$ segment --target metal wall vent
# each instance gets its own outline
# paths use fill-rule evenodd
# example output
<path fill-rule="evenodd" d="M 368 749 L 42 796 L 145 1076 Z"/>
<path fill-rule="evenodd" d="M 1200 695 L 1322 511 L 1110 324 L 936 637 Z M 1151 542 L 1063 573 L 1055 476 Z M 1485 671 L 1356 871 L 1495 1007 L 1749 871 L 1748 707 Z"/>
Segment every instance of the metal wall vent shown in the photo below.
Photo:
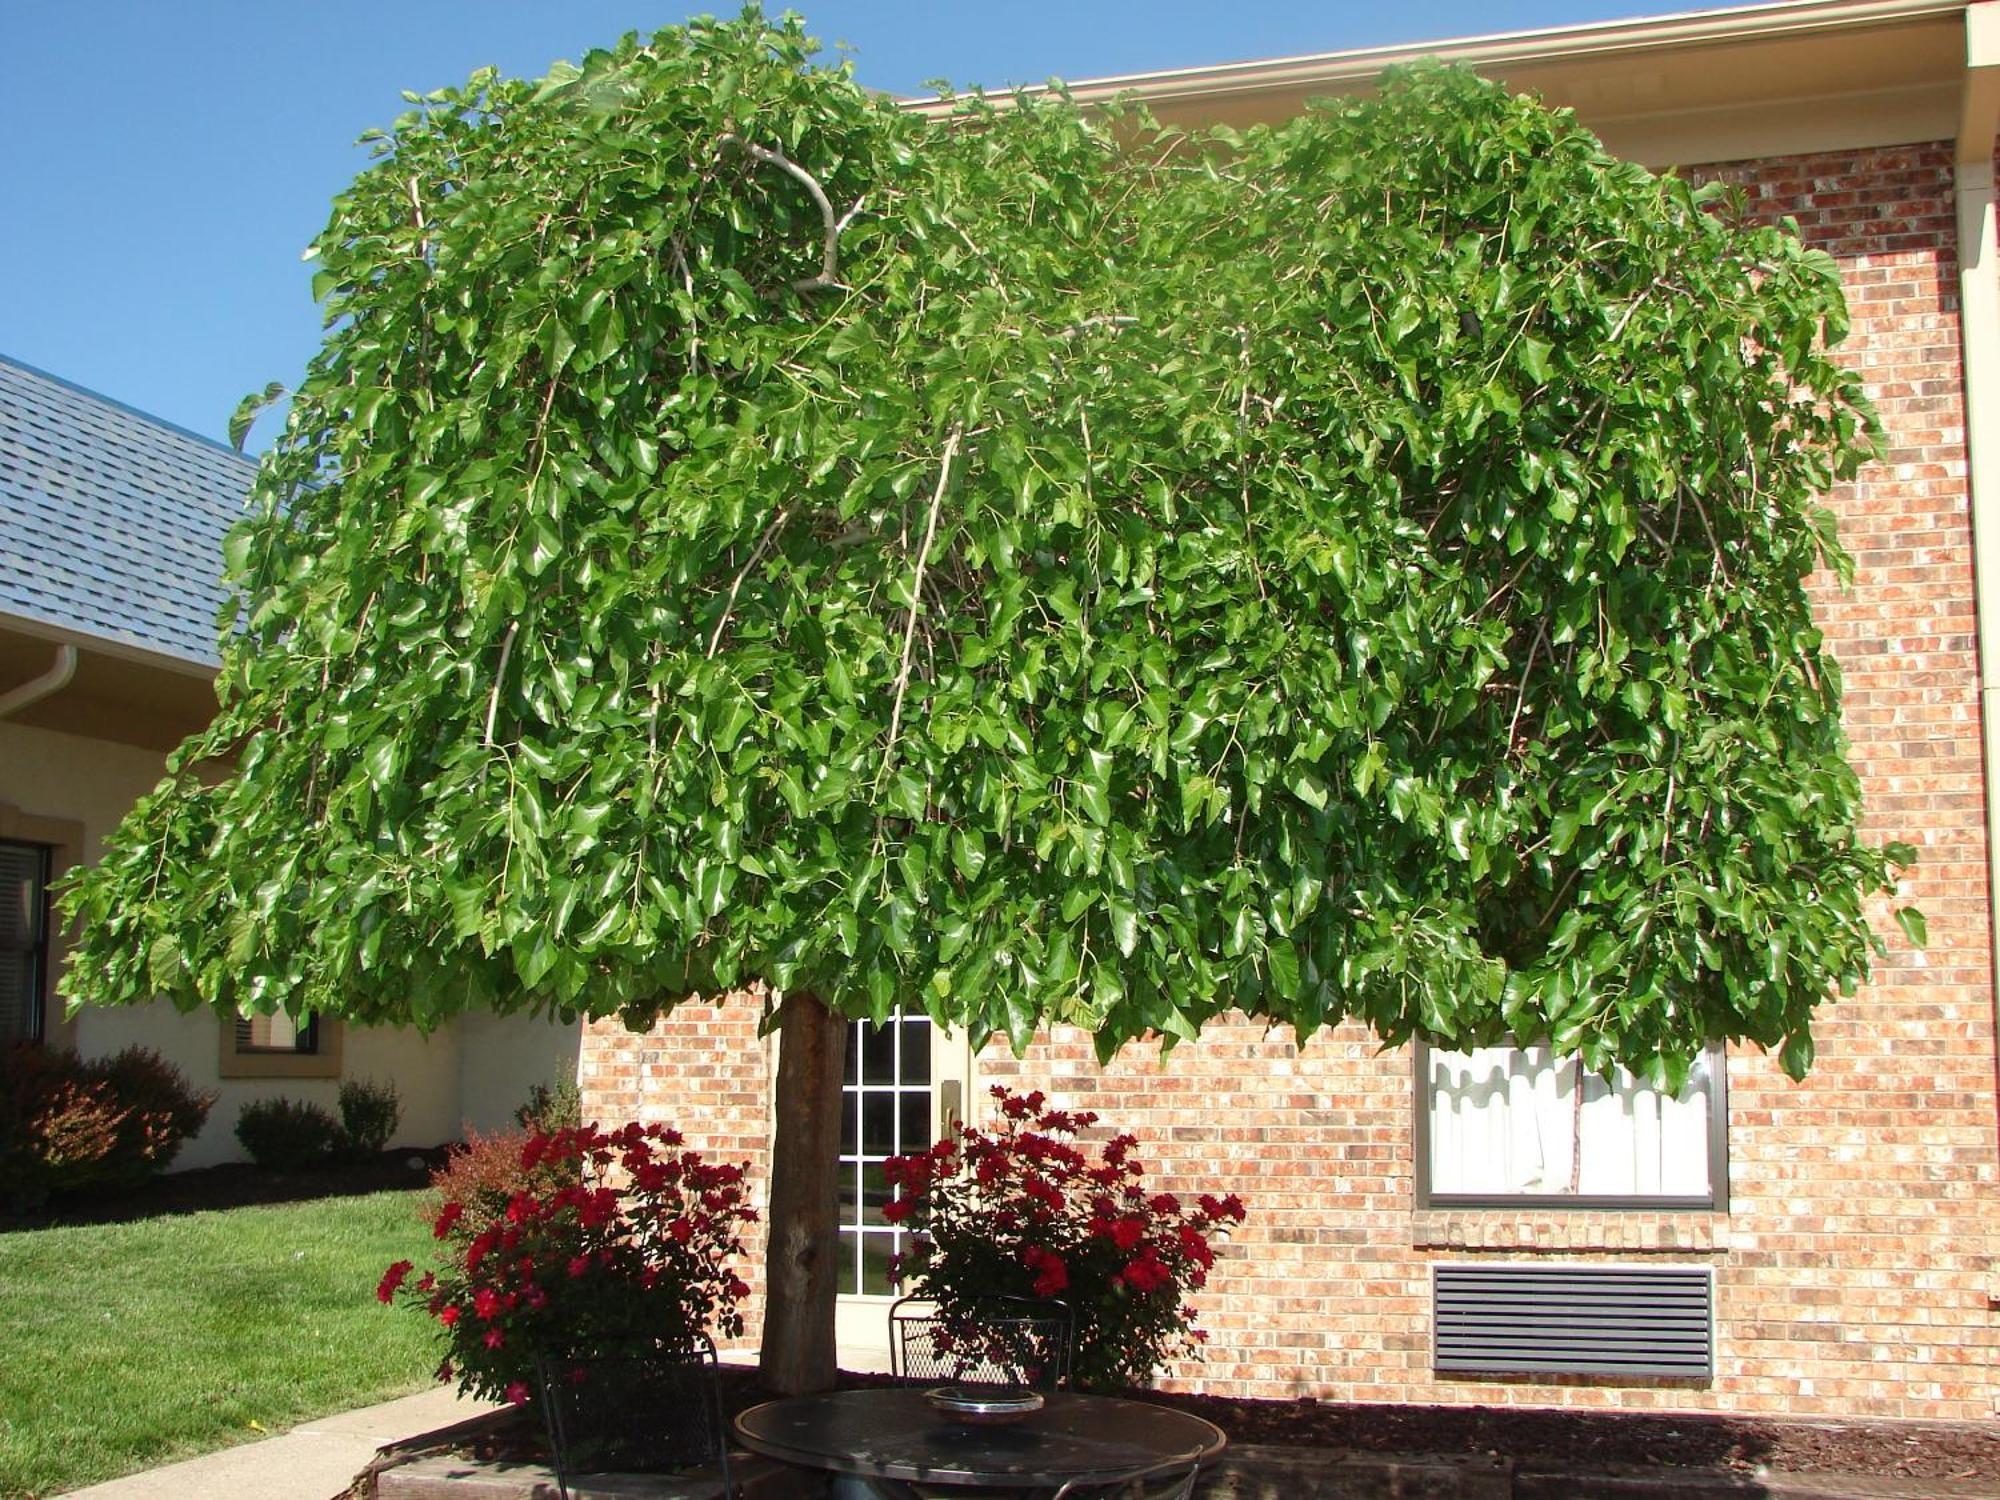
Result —
<path fill-rule="evenodd" d="M 1439 1372 L 1507 1374 L 1593 1374 L 1708 1379 L 1713 1375 L 1714 1273 L 1707 1266 L 1611 1266 L 1463 1263 L 1433 1265 L 1434 1367 Z"/>

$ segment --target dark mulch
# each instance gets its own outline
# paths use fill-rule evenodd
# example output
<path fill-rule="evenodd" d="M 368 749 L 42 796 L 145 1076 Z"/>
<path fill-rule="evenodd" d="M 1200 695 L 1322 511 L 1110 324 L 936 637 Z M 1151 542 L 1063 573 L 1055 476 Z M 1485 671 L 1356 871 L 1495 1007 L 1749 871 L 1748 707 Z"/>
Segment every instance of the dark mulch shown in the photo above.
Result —
<path fill-rule="evenodd" d="M 1625 1465 L 1842 1473 L 1941 1479 L 2000 1479 L 2000 1424 L 1893 1421 L 1837 1421 L 1673 1413 L 1586 1412 L 1523 1408 L 1421 1406 L 1250 1400 L 1151 1393 L 1148 1398 L 1205 1416 L 1242 1443 L 1331 1447 L 1377 1453 L 1406 1452 L 1504 1455 L 1523 1468 L 1597 1469 Z"/>
<path fill-rule="evenodd" d="M 167 1215 L 357 1195 L 427 1186 L 430 1173 L 444 1162 L 446 1146 L 431 1148 L 402 1148 L 373 1157 L 290 1172 L 274 1172 L 242 1162 L 169 1173 L 117 1193 L 99 1191 L 55 1198 L 41 1211 L 10 1216 L 0 1212 L 0 1233 L 65 1225 L 123 1223 Z"/>
<path fill-rule="evenodd" d="M 1632 1466 L 1861 1474 L 1882 1477 L 2000 1480 L 2000 1424 L 1811 1421 L 1689 1414 L 1657 1414 L 1259 1400 L 1147 1392 L 1143 1398 L 1187 1410 L 1218 1424 L 1234 1443 L 1412 1454 L 1495 1454 L 1511 1458 L 1520 1469 L 1588 1470 Z M 525 1414 L 463 1445 L 472 1456 L 499 1461 L 544 1461 L 545 1451 L 538 1421 Z M 729 1415 L 769 1398 L 748 1367 L 724 1366 L 724 1403 Z M 887 1384 L 887 1376 L 843 1373 L 843 1387 Z"/>

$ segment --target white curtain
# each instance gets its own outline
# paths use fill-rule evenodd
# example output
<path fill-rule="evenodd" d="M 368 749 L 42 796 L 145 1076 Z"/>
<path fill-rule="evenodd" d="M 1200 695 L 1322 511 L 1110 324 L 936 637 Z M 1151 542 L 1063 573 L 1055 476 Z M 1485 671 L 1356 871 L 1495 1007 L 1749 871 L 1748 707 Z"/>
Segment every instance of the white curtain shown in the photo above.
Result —
<path fill-rule="evenodd" d="M 1547 1048 L 1480 1048 L 1464 1053 L 1429 1052 L 1431 1190 L 1438 1194 L 1705 1197 L 1710 1192 L 1709 1125 L 1713 1091 L 1709 1057 L 1699 1059 L 1681 1096 L 1671 1098 L 1618 1070 L 1610 1080 L 1586 1071 L 1581 1074 L 1582 1096 L 1578 1101 L 1579 1067 L 1573 1059 L 1557 1061 Z"/>

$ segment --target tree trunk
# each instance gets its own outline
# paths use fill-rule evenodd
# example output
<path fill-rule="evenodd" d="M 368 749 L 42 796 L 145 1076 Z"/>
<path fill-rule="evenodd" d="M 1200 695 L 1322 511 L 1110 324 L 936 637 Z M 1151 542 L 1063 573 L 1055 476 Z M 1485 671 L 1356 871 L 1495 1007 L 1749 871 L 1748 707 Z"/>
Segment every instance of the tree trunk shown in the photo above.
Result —
<path fill-rule="evenodd" d="M 836 1201 L 846 1021 L 811 995 L 787 993 L 780 1008 L 780 1041 L 766 1262 L 766 1300 L 760 1363 L 762 1383 L 781 1395 L 831 1390 L 836 1379 L 835 1311 L 839 1266 Z"/>

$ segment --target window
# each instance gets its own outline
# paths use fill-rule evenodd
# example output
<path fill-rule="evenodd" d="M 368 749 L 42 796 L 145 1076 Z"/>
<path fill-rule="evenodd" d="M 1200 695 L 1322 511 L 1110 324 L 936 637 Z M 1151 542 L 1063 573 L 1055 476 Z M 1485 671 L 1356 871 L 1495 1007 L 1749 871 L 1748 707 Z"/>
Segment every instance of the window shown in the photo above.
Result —
<path fill-rule="evenodd" d="M 219 1075 L 224 1078 L 340 1078 L 343 1031 L 340 1022 L 312 1015 L 297 1017 L 279 1012 L 267 1015 L 239 1016 L 235 1021 L 222 1023 Z"/>
<path fill-rule="evenodd" d="M 310 1014 L 302 1020 L 279 1013 L 238 1019 L 235 1024 L 235 1050 L 238 1055 L 316 1055 L 319 1050 L 319 1020 Z"/>
<path fill-rule="evenodd" d="M 47 845 L 11 840 L 0 841 L 0 1044 L 43 1040 L 50 956 L 49 890 L 53 850 Z"/>
<path fill-rule="evenodd" d="M 1669 1097 L 1619 1069 L 1609 1079 L 1585 1069 L 1576 1058 L 1556 1059 L 1549 1048 L 1485 1048 L 1456 1053 L 1418 1048 L 1418 1207 L 1523 1207 L 1721 1209 L 1726 1187 L 1724 1071 L 1718 1050 L 1699 1058 L 1680 1096 Z"/>

